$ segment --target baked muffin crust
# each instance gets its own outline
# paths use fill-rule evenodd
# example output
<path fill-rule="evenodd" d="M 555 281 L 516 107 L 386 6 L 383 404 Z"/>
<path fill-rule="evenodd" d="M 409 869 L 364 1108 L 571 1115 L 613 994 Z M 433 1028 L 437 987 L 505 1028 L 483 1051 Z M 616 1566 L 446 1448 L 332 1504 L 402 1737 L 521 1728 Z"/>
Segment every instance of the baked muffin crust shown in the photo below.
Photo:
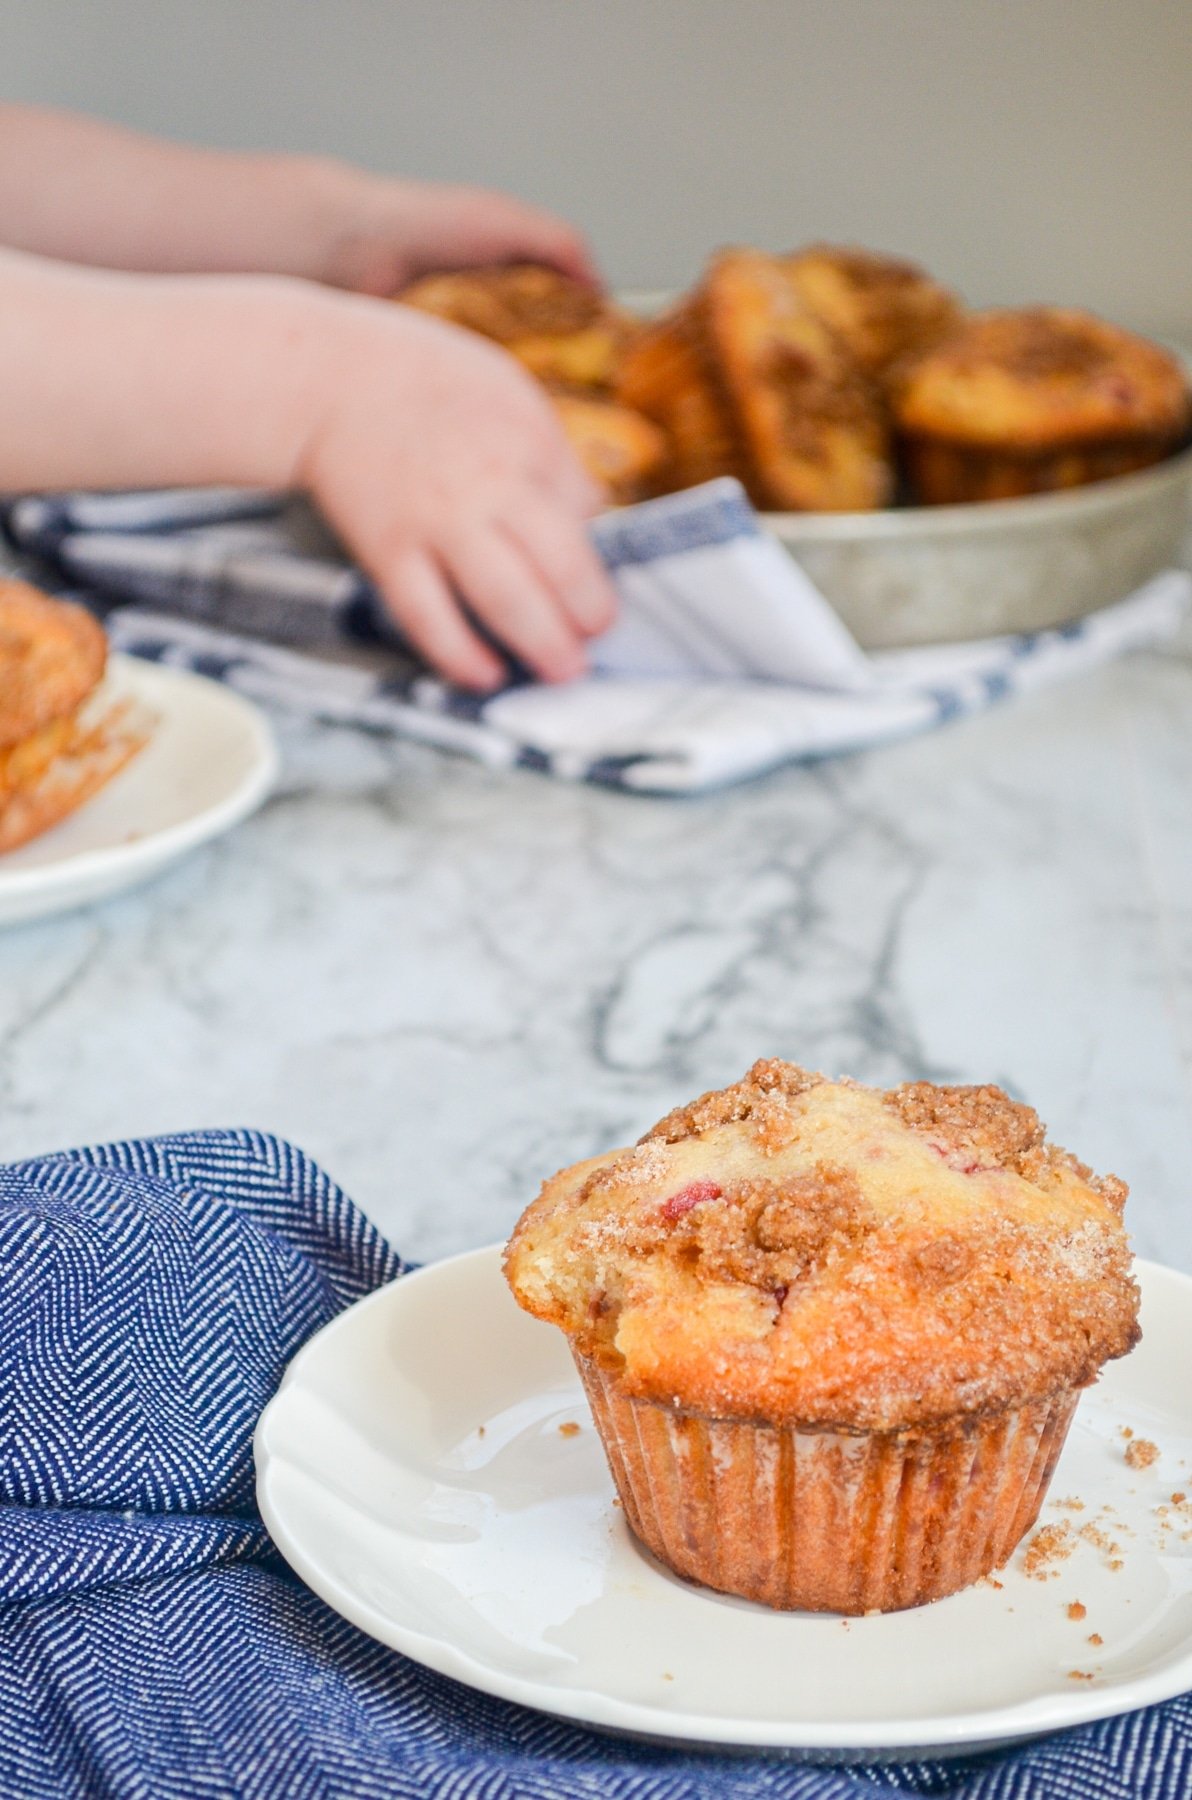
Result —
<path fill-rule="evenodd" d="M 843 340 L 862 371 L 879 382 L 897 362 L 932 348 L 956 329 L 963 315 L 959 300 L 914 263 L 849 246 L 814 244 L 790 257 L 790 266 L 805 303 Z"/>
<path fill-rule="evenodd" d="M 639 328 L 637 321 L 594 288 L 548 267 L 532 264 L 514 264 L 431 275 L 418 280 L 397 297 L 403 303 L 473 331 L 503 345 L 540 380 L 580 390 L 610 391 L 622 352 Z"/>
<path fill-rule="evenodd" d="M 1039 307 L 976 313 L 943 344 L 912 364 L 902 376 L 895 407 L 901 429 L 968 444 L 1038 453 L 1064 446 L 1137 440 L 1173 445 L 1188 429 L 1190 419 L 1188 382 L 1178 361 L 1160 347 L 1077 309 Z"/>
<path fill-rule="evenodd" d="M 700 316 L 707 365 L 721 388 L 743 452 L 751 498 L 765 509 L 834 511 L 871 510 L 886 503 L 893 489 L 886 424 L 878 396 L 856 368 L 841 341 L 803 301 L 790 267 L 781 259 L 750 250 L 725 250 L 713 259 L 706 275 Z"/>
<path fill-rule="evenodd" d="M 642 499 L 657 491 L 667 457 L 667 441 L 659 428 L 643 415 L 610 400 L 562 392 L 551 397 L 561 425 L 581 464 L 612 503 L 623 504 Z"/>
<path fill-rule="evenodd" d="M 636 1146 L 591 1159 L 552 1178 L 518 1224 L 506 1254 L 507 1276 L 521 1305 L 567 1332 L 576 1351 L 614 1373 L 623 1394 L 722 1419 L 883 1432 L 937 1431 L 1090 1383 L 1103 1361 L 1125 1353 L 1137 1339 L 1138 1296 L 1120 1217 L 1125 1188 L 1047 1143 L 1036 1114 L 993 1087 L 940 1087 L 916 1082 L 887 1092 L 816 1076 L 783 1061 L 757 1063 L 744 1080 L 668 1115 Z"/>
<path fill-rule="evenodd" d="M 106 664 L 106 637 L 97 620 L 80 606 L 54 598 L 20 580 L 0 580 L 0 750 L 8 750 L 75 712 L 101 680 Z"/>

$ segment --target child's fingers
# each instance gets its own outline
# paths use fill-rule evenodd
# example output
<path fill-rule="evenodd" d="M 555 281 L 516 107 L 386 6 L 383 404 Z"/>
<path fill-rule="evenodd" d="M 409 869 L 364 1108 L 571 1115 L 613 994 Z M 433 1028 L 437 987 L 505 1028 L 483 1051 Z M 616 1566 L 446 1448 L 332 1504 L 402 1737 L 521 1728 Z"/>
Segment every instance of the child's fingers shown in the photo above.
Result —
<path fill-rule="evenodd" d="M 543 262 L 586 284 L 601 286 L 600 278 L 590 249 L 583 235 L 566 221 L 552 214 L 508 197 L 488 194 L 483 197 L 491 227 L 502 258 Z"/>
<path fill-rule="evenodd" d="M 508 673 L 501 661 L 468 624 L 446 576 L 426 552 L 410 550 L 376 575 L 386 604 L 411 644 L 447 679 L 469 688 L 486 691 L 498 686 Z"/>
<path fill-rule="evenodd" d="M 523 552 L 577 629 L 585 636 L 595 636 L 611 627 L 617 611 L 616 591 L 578 518 L 536 496 L 521 503 L 503 523 L 502 529 Z"/>
<path fill-rule="evenodd" d="M 523 664 L 547 681 L 566 681 L 584 673 L 585 659 L 579 635 L 556 596 L 522 549 L 503 531 L 492 526 L 445 547 L 444 555 L 448 573 L 473 613 Z"/>

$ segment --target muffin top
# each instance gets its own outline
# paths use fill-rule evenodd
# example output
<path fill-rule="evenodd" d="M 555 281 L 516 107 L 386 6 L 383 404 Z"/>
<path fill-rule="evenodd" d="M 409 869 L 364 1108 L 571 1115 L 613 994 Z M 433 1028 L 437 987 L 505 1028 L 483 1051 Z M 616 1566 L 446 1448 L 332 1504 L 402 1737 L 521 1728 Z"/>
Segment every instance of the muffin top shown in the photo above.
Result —
<path fill-rule="evenodd" d="M 902 430 L 976 444 L 1043 452 L 1058 444 L 1141 438 L 1176 440 L 1189 428 L 1189 386 L 1180 362 L 1158 346 L 1079 310 L 1038 307 L 973 314 L 946 342 L 914 362 L 903 372 L 895 399 L 895 419 Z"/>
<path fill-rule="evenodd" d="M 963 312 L 957 298 L 913 263 L 853 247 L 815 244 L 793 255 L 789 264 L 804 301 L 846 344 L 862 370 L 877 380 L 899 359 L 928 350 L 956 329 Z"/>
<path fill-rule="evenodd" d="M 594 287 L 551 268 L 534 264 L 512 264 L 435 274 L 421 278 L 397 296 L 402 303 L 477 332 L 503 345 L 540 379 L 583 389 L 602 389 L 611 386 L 621 354 L 638 329 L 637 321 Z"/>
<path fill-rule="evenodd" d="M 890 499 L 892 483 L 885 418 L 875 391 L 859 372 L 844 343 L 804 301 L 791 268 L 781 259 L 750 250 L 729 250 L 716 254 L 705 275 L 699 311 L 705 355 L 727 401 L 752 475 L 747 484 L 755 503 L 767 508 L 825 511 L 871 510 Z"/>
<path fill-rule="evenodd" d="M 920 1082 L 882 1091 L 773 1060 L 758 1062 L 742 1081 L 668 1115 L 635 1146 L 588 1160 L 553 1177 L 521 1217 L 506 1252 L 506 1274 L 521 1306 L 565 1330 L 580 1353 L 617 1372 L 627 1393 L 716 1417 L 866 1430 L 930 1429 L 1090 1383 L 1105 1360 L 1124 1354 L 1137 1340 L 1138 1295 L 1121 1214 L 1127 1188 L 1047 1143 L 1036 1113 L 993 1086 L 949 1087 Z"/>
<path fill-rule="evenodd" d="M 20 580 L 0 580 L 0 749 L 11 747 L 74 713 L 103 678 L 108 644 L 97 619 L 78 605 L 53 598 Z"/>

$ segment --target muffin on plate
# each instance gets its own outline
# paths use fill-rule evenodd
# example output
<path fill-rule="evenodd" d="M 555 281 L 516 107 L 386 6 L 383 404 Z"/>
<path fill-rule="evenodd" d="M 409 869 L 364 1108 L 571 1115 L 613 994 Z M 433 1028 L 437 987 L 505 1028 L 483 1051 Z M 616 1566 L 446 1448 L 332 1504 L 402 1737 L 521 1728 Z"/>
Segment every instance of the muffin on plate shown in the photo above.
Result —
<path fill-rule="evenodd" d="M 398 295 L 398 301 L 479 333 L 504 346 L 536 376 L 548 384 L 595 392 L 611 391 L 620 358 L 637 329 L 637 321 L 598 290 L 554 269 L 534 264 L 515 264 L 435 274 L 418 280 Z"/>
<path fill-rule="evenodd" d="M 992 1086 L 948 1087 L 916 1082 L 884 1092 L 773 1060 L 758 1062 L 742 1081 L 668 1115 L 634 1147 L 595 1157 L 553 1177 L 522 1216 L 506 1249 L 506 1277 L 521 1306 L 567 1332 L 631 1530 L 679 1575 L 777 1607 L 861 1613 L 909 1607 L 953 1593 L 1003 1563 L 1035 1520 L 1081 1390 L 1138 1339 L 1138 1294 L 1121 1217 L 1126 1188 L 1048 1143 L 1035 1112 Z"/>
<path fill-rule="evenodd" d="M 11 850 L 60 822 L 100 789 L 141 747 L 144 737 L 130 728 L 122 713 L 95 700 L 106 667 L 107 645 L 102 627 L 82 607 L 52 598 L 20 580 L 0 580 L 0 852 Z"/>
<path fill-rule="evenodd" d="M 893 409 L 903 461 L 915 498 L 926 504 L 992 500 L 1075 487 L 1149 466 L 1174 451 L 1187 435 L 1191 418 L 1188 381 L 1177 359 L 1156 345 L 1077 309 L 1036 307 L 974 314 L 948 340 L 905 368 L 897 385 Z"/>
<path fill-rule="evenodd" d="M 804 302 L 841 338 L 860 370 L 879 383 L 900 360 L 931 348 L 955 331 L 964 313 L 958 298 L 913 263 L 850 246 L 814 244 L 790 256 L 789 264 Z"/>
<path fill-rule="evenodd" d="M 609 400 L 561 392 L 551 397 L 566 435 L 582 465 L 597 483 L 611 504 L 625 504 L 657 494 L 667 458 L 667 442 L 659 428 L 641 414 Z"/>

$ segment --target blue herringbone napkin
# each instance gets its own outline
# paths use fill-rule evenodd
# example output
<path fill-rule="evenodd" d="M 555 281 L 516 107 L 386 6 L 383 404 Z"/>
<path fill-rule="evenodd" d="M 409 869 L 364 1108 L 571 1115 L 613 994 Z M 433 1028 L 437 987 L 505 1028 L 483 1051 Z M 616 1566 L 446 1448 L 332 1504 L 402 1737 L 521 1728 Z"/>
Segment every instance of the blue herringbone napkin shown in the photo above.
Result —
<path fill-rule="evenodd" d="M 349 564 L 306 509 L 283 497 L 229 489 L 24 497 L 6 508 L 9 538 L 52 563 L 60 577 L 106 607 L 111 642 L 125 652 L 213 674 L 252 698 L 329 719 L 402 733 L 500 765 L 519 764 L 564 777 L 652 793 L 693 793 L 752 776 L 791 760 L 822 757 L 880 744 L 1052 683 L 1138 646 L 1162 642 L 1173 634 L 1187 608 L 1192 580 L 1173 570 L 1083 622 L 1026 636 L 864 656 L 818 589 L 761 526 L 738 482 L 723 479 L 608 514 L 593 523 L 592 536 L 619 592 L 620 620 L 591 649 L 593 676 L 558 688 L 519 679 L 486 699 L 447 687 L 404 652 L 369 583 Z"/>
<path fill-rule="evenodd" d="M 991 1758 L 857 1770 L 685 1753 L 603 1736 L 482 1696 L 426 1671 L 361 1635 L 304 1588 L 273 1551 L 253 1504 L 253 1424 L 299 1344 L 349 1302 L 402 1272 L 401 1261 L 338 1188 L 299 1151 L 257 1132 L 205 1132 L 45 1157 L 0 1169 L 0 1791 L 6 1800 L 247 1796 L 268 1800 L 359 1796 L 504 1800 L 843 1800 L 890 1788 L 963 1800 L 1185 1800 L 1192 1787 L 1192 1696 Z"/>

